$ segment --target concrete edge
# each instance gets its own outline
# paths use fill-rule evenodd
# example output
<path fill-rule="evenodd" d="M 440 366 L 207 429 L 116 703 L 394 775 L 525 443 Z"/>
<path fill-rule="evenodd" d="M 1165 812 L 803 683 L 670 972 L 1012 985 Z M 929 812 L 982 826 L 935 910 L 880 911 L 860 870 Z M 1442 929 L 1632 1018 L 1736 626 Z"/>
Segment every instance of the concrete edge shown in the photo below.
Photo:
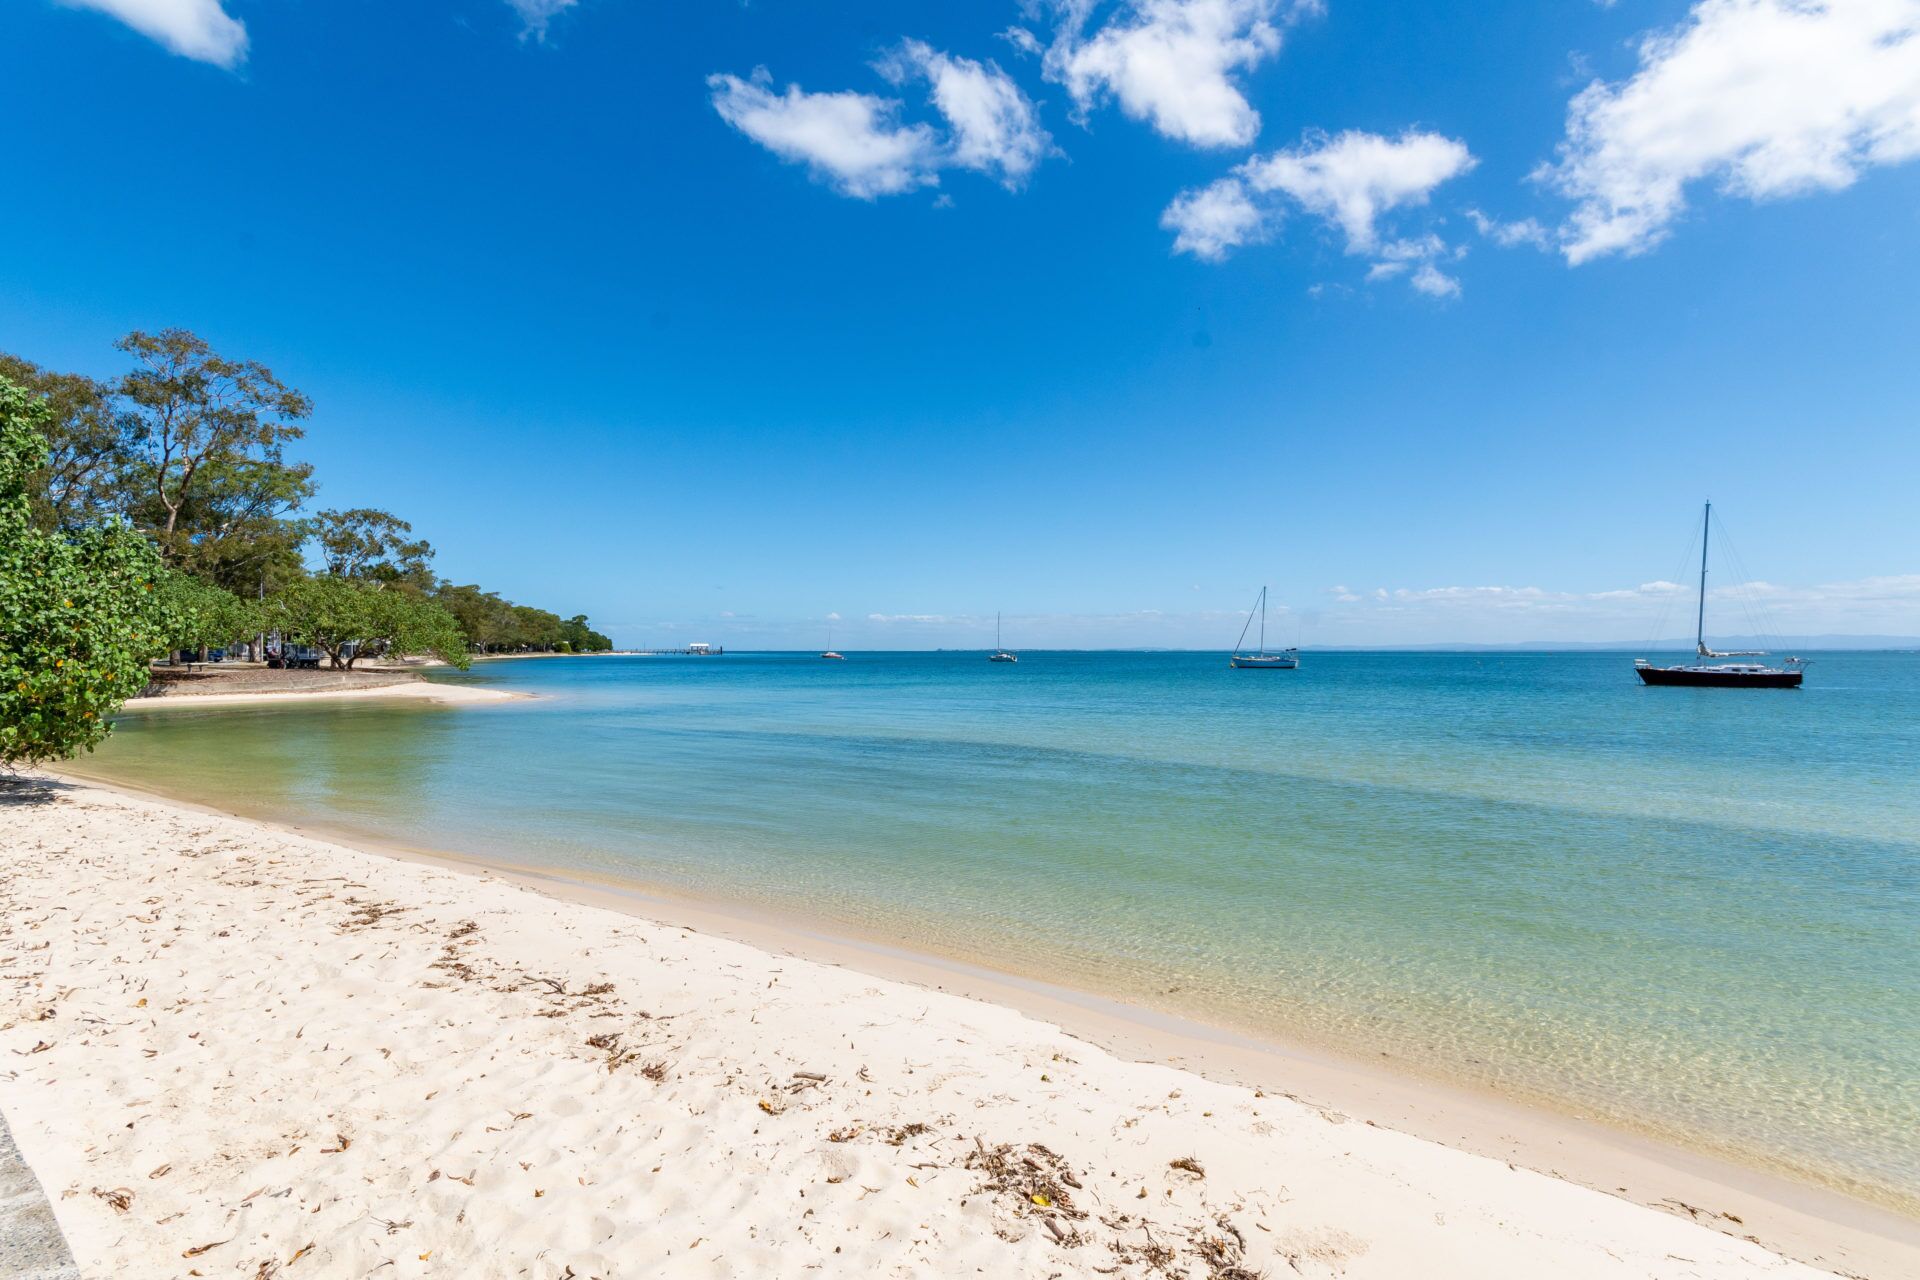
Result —
<path fill-rule="evenodd" d="M 42 1187 L 21 1156 L 4 1118 L 0 1113 L 0 1280 L 80 1280 L 81 1275 Z"/>

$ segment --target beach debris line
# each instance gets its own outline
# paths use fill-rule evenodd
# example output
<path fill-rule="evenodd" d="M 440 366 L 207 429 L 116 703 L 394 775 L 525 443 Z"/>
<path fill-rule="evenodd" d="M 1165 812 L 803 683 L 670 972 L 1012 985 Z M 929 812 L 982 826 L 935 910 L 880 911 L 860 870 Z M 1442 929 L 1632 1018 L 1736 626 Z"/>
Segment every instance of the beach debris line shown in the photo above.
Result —
<path fill-rule="evenodd" d="M 1063 1158 L 1040 1143 L 1028 1143 L 1022 1149 L 1006 1143 L 989 1148 L 978 1135 L 973 1136 L 973 1149 L 966 1154 L 964 1167 L 983 1175 L 984 1181 L 976 1188 L 1011 1200 L 1015 1213 L 1025 1215 L 1035 1208 L 1043 1211 L 1054 1235 L 1064 1243 L 1078 1243 L 1077 1233 L 1062 1233 L 1052 1218 L 1056 1215 L 1071 1219 L 1083 1219 L 1087 1215 L 1075 1206 L 1071 1191 L 1081 1190 L 1083 1185 Z"/>

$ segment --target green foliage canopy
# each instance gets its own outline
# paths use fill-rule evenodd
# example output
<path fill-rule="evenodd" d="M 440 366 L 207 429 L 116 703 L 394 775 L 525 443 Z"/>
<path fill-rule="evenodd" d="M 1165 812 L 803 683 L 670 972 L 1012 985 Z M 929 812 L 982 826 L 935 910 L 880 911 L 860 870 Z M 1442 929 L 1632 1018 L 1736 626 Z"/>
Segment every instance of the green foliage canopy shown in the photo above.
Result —
<path fill-rule="evenodd" d="M 300 514 L 315 491 L 311 466 L 287 459 L 286 448 L 300 440 L 312 403 L 259 363 L 228 358 L 186 329 L 128 333 L 116 346 L 134 362 L 128 374 L 109 382 L 47 370 L 21 357 L 0 353 L 0 372 L 42 403 L 31 429 L 47 441 L 25 464 L 30 527 L 67 534 L 66 543 L 93 556 L 119 536 L 96 531 L 129 522 L 152 542 L 173 572 L 156 578 L 156 608 L 170 618 L 154 650 L 222 645 L 247 632 L 276 629 L 245 602 L 291 590 L 307 605 L 318 599 L 297 586 L 309 576 L 302 551 L 315 548 L 328 575 L 391 587 L 400 595 L 436 601 L 453 617 L 461 637 L 449 650 L 601 652 L 613 646 L 579 614 L 571 618 L 513 603 L 492 592 L 438 580 L 432 571 L 433 547 L 398 516 L 372 508 L 328 509 L 306 518 Z M 439 613 L 391 619 L 388 629 L 435 635 L 445 620 Z M 382 629 L 363 617 L 351 629 L 376 643 Z"/>
<path fill-rule="evenodd" d="M 312 534 L 321 551 L 326 572 L 332 575 L 386 582 L 404 582 L 417 587 L 433 585 L 430 563 L 435 553 L 427 540 L 411 538 L 412 525 L 385 511 L 367 508 L 322 511 L 312 522 Z"/>
<path fill-rule="evenodd" d="M 30 479 L 29 488 L 34 524 L 42 529 L 75 528 L 119 515 L 127 508 L 122 487 L 132 455 L 128 422 L 113 403 L 111 388 L 87 376 L 50 371 L 17 356 L 0 352 L 0 374 L 45 401 L 47 413 L 36 427 L 47 443 L 47 458 Z"/>
<path fill-rule="evenodd" d="M 263 604 L 262 623 L 295 643 L 325 651 L 335 669 L 348 669 L 367 652 L 431 653 L 462 669 L 470 665 L 465 635 L 454 617 L 437 603 L 382 584 L 324 574 L 289 584 Z"/>
<path fill-rule="evenodd" d="M 15 764 L 67 758 L 93 747 L 107 735 L 111 713 L 148 683 L 148 661 L 164 648 L 166 636 L 178 626 L 171 604 L 155 589 L 164 569 L 151 543 L 122 522 L 92 524 L 66 533 L 34 528 L 28 481 L 47 466 L 47 448 L 41 429 L 51 415 L 46 402 L 0 374 L 0 763 Z"/>
<path fill-rule="evenodd" d="M 168 627 L 164 645 L 169 651 L 228 646 L 237 639 L 261 629 L 258 606 L 222 588 L 182 572 L 165 571 L 156 585 L 156 593 L 163 602 Z"/>
<path fill-rule="evenodd" d="M 255 584 L 270 557 L 297 560 L 305 529 L 286 518 L 313 495 L 312 466 L 285 461 L 284 448 L 305 434 L 298 423 L 311 414 L 311 401 L 257 362 L 228 359 L 187 329 L 170 328 L 153 334 L 134 330 L 115 345 L 135 359 L 135 368 L 120 380 L 114 392 L 125 418 L 129 458 L 125 468 L 126 508 L 137 525 L 151 532 L 169 562 L 236 589 Z"/>

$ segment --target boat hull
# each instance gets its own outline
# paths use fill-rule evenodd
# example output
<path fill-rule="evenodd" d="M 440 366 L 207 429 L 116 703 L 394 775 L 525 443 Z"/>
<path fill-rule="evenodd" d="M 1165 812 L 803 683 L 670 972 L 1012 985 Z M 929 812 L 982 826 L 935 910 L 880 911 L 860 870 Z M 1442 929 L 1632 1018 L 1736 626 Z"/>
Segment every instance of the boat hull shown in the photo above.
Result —
<path fill-rule="evenodd" d="M 1644 666 L 1636 669 L 1644 684 L 1654 686 L 1741 688 L 1798 688 L 1802 685 L 1803 672 L 1777 670 L 1750 672 Z"/>
<path fill-rule="evenodd" d="M 1265 670 L 1293 670 L 1298 668 L 1299 664 L 1298 660 L 1293 658 L 1265 658 L 1241 656 L 1232 656 L 1229 664 L 1236 669 Z"/>

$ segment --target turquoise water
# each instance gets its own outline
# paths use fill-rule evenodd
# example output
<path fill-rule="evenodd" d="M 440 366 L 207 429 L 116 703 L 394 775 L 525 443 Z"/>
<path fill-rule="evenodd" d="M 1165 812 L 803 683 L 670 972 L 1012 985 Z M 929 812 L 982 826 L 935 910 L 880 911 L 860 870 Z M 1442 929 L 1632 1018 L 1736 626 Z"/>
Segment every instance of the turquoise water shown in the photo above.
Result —
<path fill-rule="evenodd" d="M 768 906 L 857 933 L 1135 1000 L 1229 1026 L 1392 1058 L 1912 1209 L 1920 1200 L 1920 655 L 1827 654 L 1799 692 L 1642 689 L 1625 654 L 1311 654 L 1300 672 L 1232 672 L 1218 655 L 1032 653 L 1010 667 L 971 653 L 589 660 L 497 662 L 451 679 L 539 693 L 540 700 L 460 711 L 397 704 L 213 709 L 126 718 L 87 770 L 254 813 Z"/>

